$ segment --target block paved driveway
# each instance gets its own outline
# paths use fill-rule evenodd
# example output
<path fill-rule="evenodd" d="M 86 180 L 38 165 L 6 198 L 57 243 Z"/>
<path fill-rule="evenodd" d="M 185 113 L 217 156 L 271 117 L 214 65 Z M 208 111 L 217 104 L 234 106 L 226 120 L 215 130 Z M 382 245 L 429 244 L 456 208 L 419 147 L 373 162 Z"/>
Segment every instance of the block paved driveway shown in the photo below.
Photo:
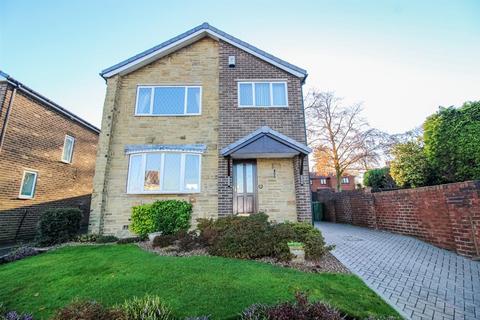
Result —
<path fill-rule="evenodd" d="M 332 252 L 340 261 L 402 314 L 406 319 L 480 319 L 480 262 L 467 259 L 449 251 L 437 248 L 415 238 L 371 229 L 342 224 L 322 222 L 315 224 L 322 232 L 328 244 L 335 244 L 336 248 Z"/>

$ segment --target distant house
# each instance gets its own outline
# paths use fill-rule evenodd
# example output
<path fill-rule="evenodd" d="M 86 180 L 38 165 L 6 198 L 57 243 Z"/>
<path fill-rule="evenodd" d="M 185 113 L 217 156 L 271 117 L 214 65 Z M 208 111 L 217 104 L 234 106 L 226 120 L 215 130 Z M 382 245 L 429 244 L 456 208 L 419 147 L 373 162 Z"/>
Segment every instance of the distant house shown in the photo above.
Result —
<path fill-rule="evenodd" d="M 318 190 L 331 189 L 335 190 L 337 185 L 337 180 L 336 176 L 332 174 L 326 175 L 322 175 L 312 172 L 310 175 L 310 187 L 312 192 L 317 192 Z M 355 190 L 355 176 L 351 175 L 344 175 L 341 180 L 341 190 Z"/>
<path fill-rule="evenodd" d="M 132 206 L 157 200 L 178 199 L 188 201 L 193 204 L 192 223 L 199 218 L 213 218 L 230 215 L 246 215 L 264 212 L 274 221 L 311 221 L 311 211 L 307 155 L 312 151 L 306 145 L 306 134 L 303 106 L 302 86 L 307 75 L 306 71 L 267 53 L 208 24 L 204 23 L 176 37 L 105 70 L 100 74 L 108 82 L 96 168 L 90 225 L 90 232 L 128 236 Z"/>
<path fill-rule="evenodd" d="M 62 207 L 77 207 L 85 212 L 84 224 L 87 225 L 95 163 L 96 149 L 100 130 L 94 126 L 11 77 L 7 74 L 0 71 L 0 243 L 8 242 L 20 239 L 29 239 L 34 236 L 39 215 L 47 208 Z"/>

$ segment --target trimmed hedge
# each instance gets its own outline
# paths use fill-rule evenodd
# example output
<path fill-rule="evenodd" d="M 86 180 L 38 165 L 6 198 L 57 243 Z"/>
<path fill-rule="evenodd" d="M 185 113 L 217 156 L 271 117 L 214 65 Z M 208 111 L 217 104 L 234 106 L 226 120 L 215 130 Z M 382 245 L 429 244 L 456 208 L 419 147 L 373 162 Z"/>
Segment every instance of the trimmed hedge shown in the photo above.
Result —
<path fill-rule="evenodd" d="M 141 236 L 144 236 L 150 233 L 157 232 L 161 232 L 165 235 L 172 235 L 181 231 L 185 231 L 189 229 L 192 209 L 192 205 L 186 201 L 176 200 L 165 200 L 163 201 L 156 201 L 150 204 L 146 204 L 138 206 L 132 208 L 132 222 L 130 226 L 131 231 Z"/>
<path fill-rule="evenodd" d="M 66 242 L 74 239 L 79 232 L 82 218 L 82 211 L 77 208 L 61 208 L 59 209 L 49 209 L 42 213 L 38 225 L 36 240 L 40 246 L 48 246 Z"/>

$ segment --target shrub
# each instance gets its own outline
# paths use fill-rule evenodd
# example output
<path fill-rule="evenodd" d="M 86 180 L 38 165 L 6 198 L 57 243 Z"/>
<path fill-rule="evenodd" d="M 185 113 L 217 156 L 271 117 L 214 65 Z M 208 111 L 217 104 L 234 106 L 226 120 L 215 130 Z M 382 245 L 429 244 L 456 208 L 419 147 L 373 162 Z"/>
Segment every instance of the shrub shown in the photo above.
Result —
<path fill-rule="evenodd" d="M 152 242 L 152 246 L 155 247 L 159 247 L 161 248 L 170 246 L 174 244 L 174 242 L 179 238 L 175 235 L 158 235 L 160 236 L 155 236 L 155 237 Z"/>
<path fill-rule="evenodd" d="M 190 228 L 190 224 L 192 205 L 186 201 L 174 200 L 167 200 L 163 201 L 157 201 L 151 204 L 140 205 L 132 208 L 132 223 L 129 228 L 135 233 L 141 235 L 146 235 L 153 232 L 161 232 L 164 234 L 175 234 L 181 231 L 185 231 Z"/>
<path fill-rule="evenodd" d="M 429 178 L 430 166 L 427 158 L 425 155 L 423 146 L 421 141 L 410 141 L 405 143 L 401 143 L 394 146 L 392 150 L 393 159 L 390 164 L 390 173 L 396 184 L 402 187 L 419 187 L 428 184 Z"/>
<path fill-rule="evenodd" d="M 308 320 L 312 319 L 333 320 L 340 320 L 344 319 L 340 312 L 328 305 L 321 302 L 309 302 L 306 294 L 297 293 L 295 297 L 296 302 L 287 302 L 272 306 L 268 306 L 260 304 L 253 305 L 245 310 L 240 317 L 241 320 Z"/>
<path fill-rule="evenodd" d="M 75 301 L 70 304 L 58 310 L 52 319 L 55 320 L 126 320 L 128 319 L 122 311 L 117 309 L 109 309 L 105 308 L 100 304 L 94 301 Z"/>
<path fill-rule="evenodd" d="M 125 301 L 119 308 L 124 312 L 127 319 L 130 320 L 174 320 L 174 317 L 168 307 L 164 304 L 163 304 L 158 296 L 153 296 L 147 295 L 142 298 L 133 297 L 133 299 Z"/>
<path fill-rule="evenodd" d="M 37 241 L 40 246 L 48 246 L 73 240 L 79 231 L 82 217 L 82 211 L 76 208 L 65 208 L 61 209 L 51 209 L 44 212 L 41 216 L 38 226 Z"/>
<path fill-rule="evenodd" d="M 34 248 L 26 246 L 24 246 L 16 249 L 8 254 L 4 259 L 6 262 L 10 262 L 22 259 L 31 256 L 37 255 L 39 253 Z"/>
<path fill-rule="evenodd" d="M 391 189 L 397 187 L 393 179 L 390 175 L 390 169 L 387 167 L 384 168 L 368 170 L 364 175 L 363 180 L 363 184 L 368 187 L 370 187 L 375 190 L 382 189 Z"/>
<path fill-rule="evenodd" d="M 95 242 L 98 243 L 111 243 L 119 241 L 117 240 L 119 239 L 115 236 L 111 235 L 100 235 L 96 237 Z"/>
<path fill-rule="evenodd" d="M 179 233 L 178 238 L 178 246 L 180 250 L 185 251 L 190 251 L 195 249 L 202 248 L 206 246 L 206 244 L 203 238 L 198 235 L 196 231 L 192 231 L 190 232 L 183 232 Z"/>
<path fill-rule="evenodd" d="M 96 242 L 98 235 L 93 233 L 88 233 L 90 234 L 82 234 L 77 236 L 74 241 L 76 242 L 85 243 L 91 243 Z"/>

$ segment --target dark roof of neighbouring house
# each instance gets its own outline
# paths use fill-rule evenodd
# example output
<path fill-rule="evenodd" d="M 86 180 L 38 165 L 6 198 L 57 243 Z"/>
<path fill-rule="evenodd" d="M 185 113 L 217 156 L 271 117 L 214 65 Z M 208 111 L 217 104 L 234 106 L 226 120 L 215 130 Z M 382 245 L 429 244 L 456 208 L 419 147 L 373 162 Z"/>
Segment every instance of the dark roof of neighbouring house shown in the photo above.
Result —
<path fill-rule="evenodd" d="M 5 81 L 12 85 L 16 87 L 21 91 L 31 97 L 47 105 L 56 111 L 72 120 L 77 122 L 89 129 L 97 133 L 100 133 L 100 129 L 78 116 L 64 108 L 59 105 L 41 94 L 35 91 L 19 81 L 10 76 L 6 73 L 0 70 L 0 81 Z"/>
<path fill-rule="evenodd" d="M 108 78 L 119 73 L 125 74 L 141 67 L 155 60 L 190 44 L 205 36 L 209 36 L 215 39 L 220 39 L 248 52 L 304 80 L 307 76 L 307 71 L 270 54 L 231 35 L 214 27 L 207 23 L 202 24 L 179 35 L 123 61 L 101 71 L 100 74 L 103 78 Z"/>

